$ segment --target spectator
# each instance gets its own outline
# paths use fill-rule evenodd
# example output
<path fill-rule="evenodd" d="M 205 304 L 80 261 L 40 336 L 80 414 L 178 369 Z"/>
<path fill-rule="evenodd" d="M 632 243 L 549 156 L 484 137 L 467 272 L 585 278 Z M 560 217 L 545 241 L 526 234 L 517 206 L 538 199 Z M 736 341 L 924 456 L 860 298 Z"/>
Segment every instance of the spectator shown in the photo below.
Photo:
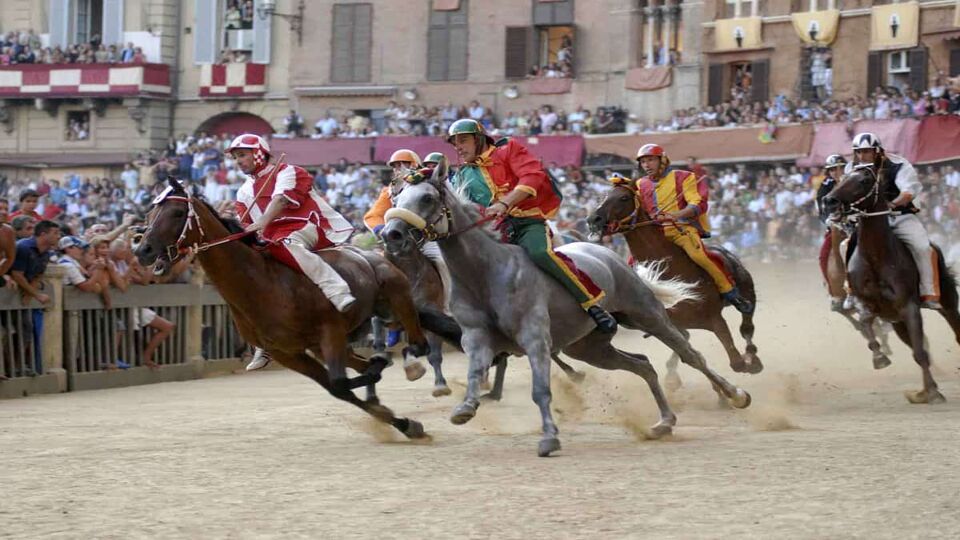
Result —
<path fill-rule="evenodd" d="M 79 290 L 99 294 L 102 290 L 101 284 L 92 279 L 82 264 L 86 252 L 90 246 L 87 242 L 76 236 L 64 236 L 59 241 L 59 248 L 62 254 L 55 262 L 64 268 L 64 284 L 70 286 L 76 286 Z"/>
<path fill-rule="evenodd" d="M 284 124 L 287 134 L 292 137 L 301 137 L 304 124 L 304 120 L 302 116 L 294 110 L 290 110 L 290 114 L 284 118 Z"/>
<path fill-rule="evenodd" d="M 13 227 L 17 240 L 33 237 L 37 220 L 29 216 L 23 215 L 12 218 L 11 225 Z"/>
<path fill-rule="evenodd" d="M 17 241 L 16 256 L 10 272 L 21 293 L 25 304 L 30 297 L 43 304 L 49 303 L 50 297 L 42 291 L 42 285 L 39 281 L 47 266 L 60 239 L 60 228 L 55 222 L 43 220 L 36 224 L 33 237 Z"/>
<path fill-rule="evenodd" d="M 123 48 L 120 53 L 120 63 L 132 63 L 136 52 L 135 48 L 132 42 L 128 42 L 126 47 Z"/>
<path fill-rule="evenodd" d="M 40 194 L 36 190 L 30 189 L 26 189 L 20 193 L 18 209 L 11 214 L 10 217 L 14 218 L 21 215 L 29 216 L 38 221 L 43 220 L 42 216 L 38 213 L 36 211 L 39 201 Z"/>

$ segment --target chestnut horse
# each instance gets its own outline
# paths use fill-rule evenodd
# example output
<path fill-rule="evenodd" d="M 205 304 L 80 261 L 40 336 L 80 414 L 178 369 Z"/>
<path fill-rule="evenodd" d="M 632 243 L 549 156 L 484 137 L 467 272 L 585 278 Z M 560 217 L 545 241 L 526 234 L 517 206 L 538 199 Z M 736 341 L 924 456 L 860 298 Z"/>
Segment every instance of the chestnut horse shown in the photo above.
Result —
<path fill-rule="evenodd" d="M 154 265 L 154 273 L 163 274 L 189 249 L 197 250 L 197 260 L 228 305 L 239 332 L 246 342 L 263 348 L 279 363 L 316 381 L 335 397 L 359 407 L 380 421 L 390 424 L 409 438 L 426 437 L 422 424 L 414 420 L 397 416 L 372 395 L 365 401 L 355 396 L 352 389 L 362 386 L 373 389 L 388 361 L 381 356 L 372 356 L 369 362 L 355 355 L 348 345 L 352 337 L 366 332 L 373 314 L 391 320 L 395 316 L 409 336 L 410 345 L 403 350 L 408 362 L 427 355 L 429 348 L 422 326 L 459 344 L 460 332 L 454 320 L 434 310 L 414 305 L 408 280 L 400 270 L 379 255 L 350 248 L 324 250 L 321 255 L 348 283 L 357 301 L 346 313 L 339 313 L 316 285 L 300 273 L 254 249 L 251 236 L 244 236 L 238 222 L 222 218 L 202 199 L 189 196 L 178 182 L 171 179 L 169 188 L 156 200 L 152 218 L 135 252 L 143 265 Z M 363 375 L 347 378 L 347 366 Z"/>
<path fill-rule="evenodd" d="M 679 303 L 667 311 L 671 319 L 681 329 L 705 329 L 715 334 L 726 350 L 732 371 L 755 374 L 762 371 L 763 366 L 757 355 L 757 348 L 752 341 L 754 333 L 753 314 L 743 314 L 740 329 L 741 336 L 746 340 L 746 351 L 742 356 L 737 348 L 722 313 L 725 303 L 710 276 L 662 233 L 660 224 L 651 218 L 645 210 L 633 185 L 620 184 L 613 186 L 599 206 L 588 218 L 588 225 L 594 238 L 608 234 L 622 233 L 627 241 L 632 255 L 639 262 L 667 261 L 663 277 L 695 284 L 700 301 Z M 756 295 L 753 278 L 738 258 L 727 250 L 717 246 L 709 246 L 710 250 L 719 254 L 744 298 L 756 306 Z M 677 387 L 680 381 L 675 372 L 677 361 L 672 356 L 668 364 L 667 382 Z"/>
<path fill-rule="evenodd" d="M 912 349 L 913 355 L 922 372 L 923 390 L 905 394 L 910 403 L 939 403 L 945 400 L 931 374 L 929 353 L 926 346 L 920 309 L 919 274 L 912 256 L 903 242 L 895 236 L 889 221 L 892 212 L 883 194 L 885 182 L 894 180 L 879 177 L 873 167 L 865 166 L 856 169 L 844 177 L 825 199 L 826 204 L 835 208 L 840 205 L 845 218 L 856 222 L 856 246 L 848 265 L 848 279 L 853 293 L 863 304 L 862 328 L 869 338 L 869 347 L 876 363 L 885 359 L 873 330 L 873 322 L 878 317 L 890 321 L 899 338 Z M 955 333 L 956 340 L 960 343 L 960 314 L 956 280 L 947 267 L 940 248 L 933 245 L 937 258 L 937 271 L 941 292 L 941 314 Z"/>

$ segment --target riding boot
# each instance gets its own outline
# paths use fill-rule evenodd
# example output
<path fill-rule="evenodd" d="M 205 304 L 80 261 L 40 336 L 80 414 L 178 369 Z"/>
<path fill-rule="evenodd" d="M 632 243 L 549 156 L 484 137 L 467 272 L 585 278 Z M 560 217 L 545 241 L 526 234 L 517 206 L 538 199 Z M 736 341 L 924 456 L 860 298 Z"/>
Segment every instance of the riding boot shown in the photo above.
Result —
<path fill-rule="evenodd" d="M 726 302 L 727 302 L 740 312 L 746 314 L 750 314 L 754 312 L 755 307 L 751 302 L 744 298 L 740 294 L 737 288 L 735 288 L 721 295 Z"/>
<path fill-rule="evenodd" d="M 255 350 L 252 360 L 245 368 L 246 371 L 254 371 L 265 367 L 273 360 L 264 349 L 257 347 Z"/>
<path fill-rule="evenodd" d="M 598 305 L 595 305 L 588 308 L 587 313 L 594 321 L 599 331 L 605 334 L 612 334 L 616 332 L 618 324 L 615 318 L 608 312 Z"/>

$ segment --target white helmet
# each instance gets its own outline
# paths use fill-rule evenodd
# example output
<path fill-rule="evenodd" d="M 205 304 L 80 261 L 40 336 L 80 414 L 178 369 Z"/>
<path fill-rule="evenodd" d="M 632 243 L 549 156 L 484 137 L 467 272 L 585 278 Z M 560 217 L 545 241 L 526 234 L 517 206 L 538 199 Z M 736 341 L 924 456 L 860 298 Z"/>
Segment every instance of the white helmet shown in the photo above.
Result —
<path fill-rule="evenodd" d="M 875 134 L 868 132 L 863 132 L 856 135 L 853 140 L 852 147 L 854 151 L 867 149 L 884 150 L 879 139 Z"/>

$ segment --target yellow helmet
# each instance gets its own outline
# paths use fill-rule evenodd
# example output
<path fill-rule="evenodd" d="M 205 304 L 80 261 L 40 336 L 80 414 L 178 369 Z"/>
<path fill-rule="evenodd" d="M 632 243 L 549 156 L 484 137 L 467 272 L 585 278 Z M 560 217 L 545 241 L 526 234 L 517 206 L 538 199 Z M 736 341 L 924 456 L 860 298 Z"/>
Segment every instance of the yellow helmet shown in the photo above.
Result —
<path fill-rule="evenodd" d="M 387 165 L 392 167 L 395 162 L 406 162 L 413 163 L 415 168 L 419 168 L 421 165 L 421 161 L 418 155 L 414 151 L 407 149 L 398 149 L 390 157 L 387 163 Z"/>

